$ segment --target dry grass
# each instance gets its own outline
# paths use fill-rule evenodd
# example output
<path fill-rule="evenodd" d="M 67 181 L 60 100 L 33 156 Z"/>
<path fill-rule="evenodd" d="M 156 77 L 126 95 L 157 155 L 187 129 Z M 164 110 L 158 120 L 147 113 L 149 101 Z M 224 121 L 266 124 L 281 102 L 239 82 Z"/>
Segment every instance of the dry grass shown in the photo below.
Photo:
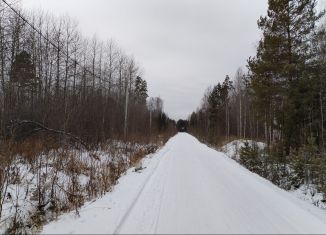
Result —
<path fill-rule="evenodd" d="M 140 162 L 146 154 L 146 151 L 142 149 L 141 149 L 137 151 L 131 155 L 130 160 L 131 166 L 137 167 L 138 166 Z"/>
<path fill-rule="evenodd" d="M 34 212 L 31 212 L 29 218 L 22 221 L 16 221 L 8 228 L 8 232 L 17 233 L 25 231 L 26 226 L 33 228 L 42 225 L 45 221 L 49 219 L 49 215 L 56 217 L 61 213 L 75 210 L 77 214 L 79 209 L 85 202 L 104 195 L 112 189 L 122 175 L 131 167 L 137 168 L 141 163 L 143 158 L 147 155 L 156 152 L 159 145 L 163 145 L 168 138 L 167 136 L 157 136 L 157 144 L 138 144 L 129 142 L 125 143 L 117 141 L 111 141 L 91 151 L 73 149 L 61 146 L 50 138 L 30 138 L 18 143 L 5 142 L 0 145 L 0 183 L 5 180 L 4 176 L 6 170 L 10 177 L 7 183 L 14 186 L 19 184 L 21 187 L 26 180 L 24 173 L 20 172 L 19 166 L 23 165 L 29 170 L 28 175 L 34 175 L 33 187 L 22 193 L 31 201 L 37 205 Z M 14 218 L 22 218 L 24 217 L 14 215 Z"/>

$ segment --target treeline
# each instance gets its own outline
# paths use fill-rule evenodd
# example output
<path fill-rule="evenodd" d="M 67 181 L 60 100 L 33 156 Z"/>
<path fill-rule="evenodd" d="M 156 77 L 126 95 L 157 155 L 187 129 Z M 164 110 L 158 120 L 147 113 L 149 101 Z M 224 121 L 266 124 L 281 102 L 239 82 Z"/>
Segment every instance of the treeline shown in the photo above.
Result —
<path fill-rule="evenodd" d="M 218 145 L 232 139 L 241 138 L 249 138 L 260 139 L 264 137 L 263 134 L 264 128 L 261 121 L 258 117 L 258 113 L 254 108 L 250 95 L 250 89 L 248 77 L 243 71 L 243 70 L 239 68 L 233 80 L 227 75 L 223 82 L 207 89 L 202 100 L 201 107 L 191 114 L 189 118 L 189 128 L 191 132 L 200 137 L 204 141 L 214 145 Z"/>
<path fill-rule="evenodd" d="M 293 186 L 299 187 L 303 183 L 316 185 L 325 192 L 325 163 L 325 110 L 326 86 L 325 82 L 326 74 L 326 29 L 325 24 L 317 24 L 324 15 L 324 11 L 320 12 L 316 10 L 317 0 L 269 0 L 267 15 L 258 19 L 258 26 L 262 33 L 262 37 L 257 48 L 256 56 L 249 58 L 247 66 L 248 72 L 238 71 L 232 82 L 228 76 L 223 82 L 207 90 L 200 108 L 189 117 L 191 131 L 207 142 L 214 144 L 220 144 L 225 140 L 243 138 L 261 140 L 265 142 L 268 146 L 264 151 L 260 151 L 256 148 L 247 146 L 242 152 L 242 163 L 259 174 L 286 188 Z"/>
<path fill-rule="evenodd" d="M 37 233 L 43 224 L 55 218 L 62 213 L 73 210 L 77 213 L 84 202 L 92 200 L 112 190 L 121 175 L 133 166 L 137 172 L 142 170 L 141 160 L 144 156 L 154 153 L 175 131 L 175 123 L 163 112 L 163 100 L 157 97 L 148 97 L 148 89 L 146 80 L 142 78 L 141 69 L 133 58 L 127 55 L 111 40 L 103 42 L 94 37 L 90 40 L 82 36 L 75 22 L 68 17 L 56 18 L 46 13 L 27 13 L 17 9 L 16 3 L 0 1 L 0 233 L 16 234 Z"/>
<path fill-rule="evenodd" d="M 48 14 L 42 13 L 24 13 L 20 10 L 11 9 L 1 1 L 0 7 L 0 132 L 2 137 L 20 139 L 35 133 L 42 125 L 42 131 L 54 130 L 61 135 L 60 139 L 68 138 L 63 133 L 69 133 L 85 143 L 96 144 L 111 139 L 135 139 L 147 141 L 165 131 L 172 130 L 174 123 L 163 113 L 163 101 L 159 98 L 148 98 L 147 83 L 141 76 L 141 70 L 132 56 L 128 56 L 111 40 L 103 42 L 94 37 L 90 39 L 83 37 L 77 27 L 77 23 L 67 17 L 56 18 Z"/>

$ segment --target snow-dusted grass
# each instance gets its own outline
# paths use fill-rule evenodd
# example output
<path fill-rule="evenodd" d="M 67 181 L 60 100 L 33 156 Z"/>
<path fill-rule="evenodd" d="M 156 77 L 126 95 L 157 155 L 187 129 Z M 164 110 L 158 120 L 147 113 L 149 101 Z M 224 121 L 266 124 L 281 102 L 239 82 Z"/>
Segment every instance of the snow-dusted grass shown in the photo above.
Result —
<path fill-rule="evenodd" d="M 324 194 L 319 192 L 317 190 L 315 185 L 302 185 L 297 189 L 293 189 L 289 191 L 292 194 L 298 198 L 309 203 L 318 207 L 324 210 L 326 210 L 326 202 L 324 198 Z"/>
<path fill-rule="evenodd" d="M 60 216 L 58 220 L 45 226 L 43 230 L 43 234 L 64 233 L 80 234 L 99 233 L 116 233 L 127 234 L 131 233 L 150 234 L 158 233 L 165 234 L 183 234 L 187 233 L 198 234 L 224 233 L 239 234 L 271 234 L 284 233 L 289 234 L 326 233 L 326 212 L 298 199 L 259 176 L 252 173 L 222 153 L 209 148 L 188 134 L 178 134 L 169 141 L 158 153 L 146 158 L 143 163 L 144 169 L 137 173 L 130 169 L 119 181 L 112 191 L 99 200 L 87 204 L 81 208 L 79 217 L 72 213 Z"/>
<path fill-rule="evenodd" d="M 31 161 L 20 155 L 14 156 L 12 163 L 5 169 L 9 174 L 8 182 L 5 182 L 8 187 L 5 193 L 1 199 L 4 199 L 2 214 L 0 221 L 0 234 L 11 231 L 25 233 L 34 233 L 43 224 L 54 219 L 63 212 L 74 211 L 73 213 L 78 214 L 81 206 L 88 201 L 101 196 L 110 191 L 115 184 L 118 178 L 129 168 L 138 163 L 139 159 L 148 153 L 156 150 L 158 145 L 143 145 L 113 141 L 96 150 L 91 151 L 71 149 L 62 149 L 52 150 L 47 153 L 36 156 Z"/>
<path fill-rule="evenodd" d="M 293 187 L 288 191 L 296 197 L 320 208 L 326 210 L 326 202 L 324 199 L 324 194 L 319 192 L 318 191 L 316 186 L 314 185 L 302 185 L 298 188 Z M 251 140 L 243 140 L 239 139 L 241 140 L 235 140 L 227 144 L 220 148 L 221 151 L 225 153 L 228 157 L 237 161 L 241 160 L 240 159 L 240 152 L 241 148 L 245 147 L 245 143 L 248 143 L 250 147 L 257 146 L 260 151 L 262 151 L 268 146 L 264 143 Z M 288 165 L 288 171 L 292 171 L 291 168 L 290 170 Z"/>
<path fill-rule="evenodd" d="M 126 219 L 128 212 L 131 211 L 134 204 L 138 199 L 141 193 L 151 176 L 157 168 L 163 154 L 165 154 L 165 150 L 161 150 L 155 155 L 151 154 L 142 160 L 142 165 L 144 169 L 141 171 L 136 172 L 134 167 L 129 169 L 124 176 L 123 176 L 118 180 L 118 184 L 114 187 L 113 191 L 105 195 L 101 198 L 87 203 L 79 209 L 79 217 L 73 212 L 59 216 L 57 221 L 45 225 L 42 233 L 47 234 L 53 234 L 80 233 L 85 234 L 108 233 L 118 232 L 117 229 L 122 222 Z"/>

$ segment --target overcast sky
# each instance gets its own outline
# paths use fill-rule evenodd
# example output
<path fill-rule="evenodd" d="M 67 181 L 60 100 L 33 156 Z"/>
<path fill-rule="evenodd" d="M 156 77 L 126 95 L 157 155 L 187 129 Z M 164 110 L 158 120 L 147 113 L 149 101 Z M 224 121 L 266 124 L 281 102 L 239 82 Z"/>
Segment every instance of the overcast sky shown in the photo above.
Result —
<path fill-rule="evenodd" d="M 113 38 L 126 53 L 134 56 L 144 70 L 143 78 L 148 81 L 150 96 L 160 96 L 164 101 L 164 109 L 173 119 L 185 118 L 200 105 L 201 99 L 206 88 L 224 79 L 227 74 L 233 77 L 238 67 L 245 67 L 247 58 L 255 54 L 255 48 L 260 37 L 260 33 L 257 28 L 257 20 L 260 16 L 266 14 L 267 6 L 267 0 L 22 0 L 23 7 L 33 9 L 44 9 L 56 15 L 68 14 L 79 22 L 79 26 L 84 35 L 90 37 L 95 34 L 102 40 Z"/>

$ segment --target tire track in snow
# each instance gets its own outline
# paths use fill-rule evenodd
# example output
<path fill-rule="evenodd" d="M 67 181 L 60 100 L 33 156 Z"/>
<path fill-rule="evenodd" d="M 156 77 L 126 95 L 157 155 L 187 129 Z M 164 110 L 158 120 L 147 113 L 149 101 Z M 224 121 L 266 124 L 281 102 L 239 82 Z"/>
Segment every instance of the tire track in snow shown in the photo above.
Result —
<path fill-rule="evenodd" d="M 163 202 L 163 200 L 165 192 L 165 188 L 167 179 L 167 174 L 168 176 L 171 168 L 170 166 L 172 161 L 169 159 L 168 158 L 169 162 L 168 167 L 169 170 L 164 171 L 166 172 L 164 176 L 163 185 L 162 183 L 163 187 L 162 185 L 163 188 L 161 192 L 159 203 L 158 215 L 155 222 L 155 227 L 154 231 L 156 231 L 153 233 L 157 234 L 159 221 L 160 220 L 160 216 Z"/>
<path fill-rule="evenodd" d="M 120 234 L 120 232 L 131 213 L 135 206 L 139 200 L 146 187 L 149 183 L 157 171 L 157 170 L 162 164 L 163 161 L 164 163 L 164 156 L 165 156 L 169 153 L 170 149 L 171 148 L 167 148 L 161 155 L 156 166 L 152 169 L 152 171 L 147 177 L 144 183 L 141 187 L 140 190 L 137 195 L 128 208 L 126 212 L 122 217 L 118 225 L 114 231 L 113 234 Z"/>
<path fill-rule="evenodd" d="M 169 234 L 273 234 L 281 233 L 288 234 L 326 234 L 326 216 L 324 212 L 278 188 L 259 176 L 250 172 L 223 154 L 207 147 L 188 134 L 179 134 L 173 138 L 159 151 L 155 155 L 144 160 L 144 166 L 148 167 L 140 174 L 128 172 L 127 176 L 119 182 L 120 186 L 94 204 L 84 208 L 93 209 L 86 212 L 82 211 L 78 219 L 73 212 L 66 215 L 58 221 L 45 226 L 44 234 L 60 234 L 74 233 L 78 234 L 93 233 L 101 234 L 105 233 L 148 234 L 158 233 Z M 103 206 L 112 205 L 112 210 L 95 209 Z"/>

